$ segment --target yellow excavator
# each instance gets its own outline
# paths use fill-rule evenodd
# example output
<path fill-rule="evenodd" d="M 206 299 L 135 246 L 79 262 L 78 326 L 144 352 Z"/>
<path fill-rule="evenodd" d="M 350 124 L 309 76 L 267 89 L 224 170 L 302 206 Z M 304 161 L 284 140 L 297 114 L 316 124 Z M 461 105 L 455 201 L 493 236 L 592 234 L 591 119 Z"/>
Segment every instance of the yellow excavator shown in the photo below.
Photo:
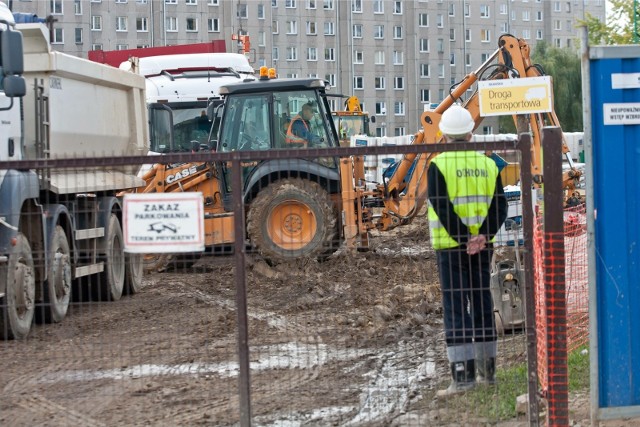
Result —
<path fill-rule="evenodd" d="M 344 102 L 344 110 L 333 111 L 332 114 L 334 124 L 339 136 L 340 146 L 345 147 L 350 146 L 351 137 L 355 135 L 362 135 L 371 136 L 369 127 L 369 123 L 375 123 L 375 116 L 371 116 L 366 112 L 363 111 L 359 98 L 354 95 L 347 98 Z M 336 96 L 344 97 L 342 94 Z"/>
<path fill-rule="evenodd" d="M 243 188 L 231 188 L 230 164 L 220 162 L 185 164 L 157 164 L 144 176 L 146 186 L 133 190 L 139 192 L 168 192 L 201 191 L 204 197 L 205 227 L 205 244 L 209 247 L 231 244 L 237 238 L 246 239 L 264 258 L 275 261 L 307 257 L 322 259 L 333 253 L 344 242 L 348 248 L 367 249 L 369 231 L 373 229 L 385 231 L 410 222 L 426 202 L 427 186 L 426 171 L 434 154 L 405 154 L 385 183 L 379 183 L 373 188 L 364 185 L 364 157 L 273 159 L 248 162 L 242 165 Z M 277 79 L 274 72 L 262 68 L 259 79 L 220 87 L 225 102 L 210 116 L 214 118 L 208 148 L 222 153 L 240 150 L 274 150 L 291 148 L 283 124 L 295 118 L 305 104 L 311 104 L 317 113 L 309 123 L 310 130 L 316 137 L 311 147 L 339 147 L 340 139 L 327 98 L 325 83 L 322 79 Z M 510 35 L 502 35 L 496 50 L 486 62 L 459 82 L 433 111 L 425 111 L 421 117 L 422 130 L 415 134 L 413 144 L 435 144 L 441 141 L 438 125 L 442 113 L 456 102 L 469 110 L 478 125 L 481 121 L 477 89 L 465 102 L 461 98 L 480 80 L 526 78 L 542 76 L 542 68 L 531 63 L 528 43 Z M 528 129 L 534 142 L 532 172 L 540 183 L 540 133 L 543 126 L 559 126 L 558 119 L 553 112 L 528 115 Z M 246 236 L 234 236 L 231 194 L 240 191 L 246 207 Z M 565 188 L 571 195 L 581 174 L 573 166 L 564 177 Z M 147 270 L 161 269 L 170 256 L 150 258 Z M 358 110 L 359 102 L 353 101 L 354 105 L 346 108 Z M 373 214 L 374 207 L 382 209 Z"/>

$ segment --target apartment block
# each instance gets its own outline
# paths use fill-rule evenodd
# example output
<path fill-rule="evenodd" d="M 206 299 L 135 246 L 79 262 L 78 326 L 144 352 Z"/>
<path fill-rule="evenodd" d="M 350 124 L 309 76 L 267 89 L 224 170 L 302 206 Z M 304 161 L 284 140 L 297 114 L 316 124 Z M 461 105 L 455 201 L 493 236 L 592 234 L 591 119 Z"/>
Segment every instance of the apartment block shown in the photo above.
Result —
<path fill-rule="evenodd" d="M 587 13 L 605 20 L 605 0 L 597 0 L 14 0 L 8 2 L 13 11 L 34 13 L 41 17 L 53 17 L 52 42 L 55 49 L 85 58 L 90 50 L 113 50 L 225 40 L 229 52 L 241 49 L 231 35 L 250 35 L 251 47 L 247 55 L 256 69 L 263 65 L 276 67 L 280 77 L 320 77 L 330 81 L 333 94 L 358 95 L 365 109 L 377 117 L 372 128 L 377 136 L 397 136 L 415 133 L 419 128 L 420 116 L 425 107 L 444 99 L 452 86 L 474 71 L 494 53 L 501 34 L 510 34 L 523 39 L 533 48 L 541 39 L 556 47 L 577 49 L 577 24 Z M 497 119 L 486 119 L 477 133 L 497 133 Z M 331 98 L 334 109 L 343 108 L 339 98 Z"/>

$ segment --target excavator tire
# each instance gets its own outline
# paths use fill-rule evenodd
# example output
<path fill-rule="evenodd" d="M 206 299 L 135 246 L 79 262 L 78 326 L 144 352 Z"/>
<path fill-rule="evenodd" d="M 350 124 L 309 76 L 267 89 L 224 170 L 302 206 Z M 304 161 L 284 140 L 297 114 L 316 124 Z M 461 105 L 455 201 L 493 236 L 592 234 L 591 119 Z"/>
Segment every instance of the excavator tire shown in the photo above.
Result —
<path fill-rule="evenodd" d="M 252 202 L 248 211 L 247 232 L 252 244 L 263 257 L 272 262 L 284 261 L 299 258 L 316 258 L 322 261 L 336 251 L 339 245 L 338 236 L 338 215 L 328 193 L 318 183 L 303 179 L 291 178 L 277 181 L 262 190 Z"/>

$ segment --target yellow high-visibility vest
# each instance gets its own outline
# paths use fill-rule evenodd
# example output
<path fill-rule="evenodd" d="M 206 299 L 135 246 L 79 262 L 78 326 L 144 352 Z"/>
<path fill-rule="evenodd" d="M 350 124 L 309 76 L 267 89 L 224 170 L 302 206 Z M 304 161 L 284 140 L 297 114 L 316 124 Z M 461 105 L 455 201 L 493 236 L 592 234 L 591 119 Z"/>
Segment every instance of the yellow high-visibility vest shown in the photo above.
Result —
<path fill-rule="evenodd" d="M 479 230 L 487 215 L 495 190 L 497 177 L 499 172 L 494 161 L 485 155 L 472 151 L 463 152 L 447 152 L 439 154 L 432 162 L 437 166 L 444 178 L 447 188 L 447 195 L 452 204 L 456 213 L 468 228 L 471 235 L 479 235 Z M 432 206 L 429 202 L 428 209 L 428 218 L 430 229 L 431 241 L 434 249 L 450 249 L 460 245 L 449 235 Z"/>

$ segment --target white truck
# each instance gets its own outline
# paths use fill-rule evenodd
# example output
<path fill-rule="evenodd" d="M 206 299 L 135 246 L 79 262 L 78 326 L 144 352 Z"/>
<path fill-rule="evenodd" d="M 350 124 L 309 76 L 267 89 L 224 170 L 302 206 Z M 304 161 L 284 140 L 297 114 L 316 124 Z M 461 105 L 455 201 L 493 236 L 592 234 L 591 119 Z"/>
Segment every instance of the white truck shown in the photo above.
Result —
<path fill-rule="evenodd" d="M 19 170 L 2 168 L 3 161 L 115 156 L 146 155 L 148 151 L 148 132 L 145 102 L 145 80 L 142 76 L 51 50 L 47 28 L 41 24 L 14 24 L 13 16 L 7 6 L 0 2 L 0 169 L 0 303 L 0 339 L 19 339 L 27 336 L 34 320 L 57 323 L 66 316 L 73 290 L 80 289 L 82 299 L 118 300 L 124 292 L 134 293 L 140 288 L 143 272 L 142 257 L 125 253 L 121 222 L 122 201 L 117 194 L 122 190 L 144 184 L 137 176 L 139 165 L 86 168 Z"/>
<path fill-rule="evenodd" d="M 152 153 L 163 153 L 181 151 L 197 151 L 201 149 L 210 149 L 208 140 L 211 124 L 207 116 L 207 107 L 223 103 L 218 89 L 224 85 L 241 82 L 248 79 L 255 80 L 255 72 L 245 55 L 234 53 L 193 53 L 143 56 L 120 64 L 120 69 L 135 70 L 146 78 L 146 93 L 150 127 L 150 149 Z M 136 54 L 142 54 L 145 49 L 137 49 Z M 176 51 L 177 46 L 172 46 L 172 52 Z"/>

